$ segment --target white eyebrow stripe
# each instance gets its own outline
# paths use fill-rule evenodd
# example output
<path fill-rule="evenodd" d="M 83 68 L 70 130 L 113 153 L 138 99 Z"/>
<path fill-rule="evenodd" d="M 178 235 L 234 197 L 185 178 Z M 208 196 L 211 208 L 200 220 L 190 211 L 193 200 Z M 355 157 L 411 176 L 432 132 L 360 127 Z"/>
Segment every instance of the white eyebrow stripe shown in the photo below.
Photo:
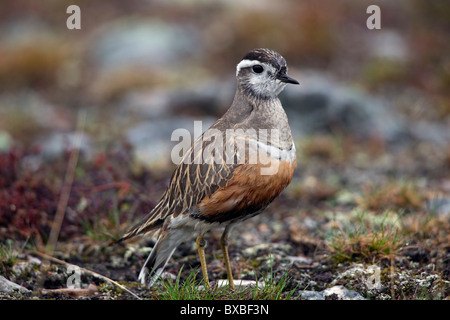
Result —
<path fill-rule="evenodd" d="M 258 64 L 263 64 L 260 61 L 256 60 L 252 60 L 244 59 L 237 65 L 236 70 L 236 76 L 237 76 L 239 72 L 242 68 L 251 67 Z"/>

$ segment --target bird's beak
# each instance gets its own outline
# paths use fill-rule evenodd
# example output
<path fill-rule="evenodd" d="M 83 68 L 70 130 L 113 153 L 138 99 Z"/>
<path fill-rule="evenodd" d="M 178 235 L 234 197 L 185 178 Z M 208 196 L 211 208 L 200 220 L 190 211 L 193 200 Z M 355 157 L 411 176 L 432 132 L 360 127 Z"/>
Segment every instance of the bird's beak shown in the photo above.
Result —
<path fill-rule="evenodd" d="M 282 82 L 293 84 L 298 84 L 300 83 L 296 80 L 290 77 L 285 73 L 279 73 L 276 78 Z"/>

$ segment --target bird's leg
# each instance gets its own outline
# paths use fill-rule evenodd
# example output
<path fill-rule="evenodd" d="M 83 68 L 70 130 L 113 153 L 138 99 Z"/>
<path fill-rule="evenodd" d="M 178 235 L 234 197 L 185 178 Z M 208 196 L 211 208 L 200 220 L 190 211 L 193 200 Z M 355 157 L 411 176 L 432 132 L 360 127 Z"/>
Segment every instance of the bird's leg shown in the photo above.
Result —
<path fill-rule="evenodd" d="M 204 234 L 200 234 L 196 239 L 196 243 L 200 260 L 201 266 L 202 271 L 205 284 L 205 288 L 208 290 L 210 289 L 208 276 L 207 269 L 205 254 L 206 241 L 204 239 Z"/>
<path fill-rule="evenodd" d="M 235 291 L 234 279 L 233 278 L 230 259 L 229 260 L 228 247 L 228 238 L 229 230 L 228 226 L 227 226 L 224 231 L 220 240 L 220 244 L 222 252 L 223 252 L 225 265 L 230 288 Z"/>

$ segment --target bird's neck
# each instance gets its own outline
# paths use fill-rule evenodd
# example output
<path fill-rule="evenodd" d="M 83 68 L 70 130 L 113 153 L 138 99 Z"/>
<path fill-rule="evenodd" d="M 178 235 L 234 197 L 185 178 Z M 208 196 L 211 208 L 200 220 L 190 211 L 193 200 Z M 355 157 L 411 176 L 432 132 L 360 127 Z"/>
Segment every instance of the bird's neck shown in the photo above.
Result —
<path fill-rule="evenodd" d="M 246 129 L 253 128 L 257 130 L 263 129 L 272 130 L 276 129 L 279 135 L 279 143 L 278 147 L 285 149 L 289 149 L 292 144 L 292 140 L 291 131 L 288 123 L 287 116 L 281 104 L 280 100 L 276 97 L 269 99 L 259 99 L 252 96 L 245 95 L 241 90 L 237 90 L 232 105 L 228 110 L 223 117 L 223 119 L 227 124 L 228 129 L 229 127 Z"/>

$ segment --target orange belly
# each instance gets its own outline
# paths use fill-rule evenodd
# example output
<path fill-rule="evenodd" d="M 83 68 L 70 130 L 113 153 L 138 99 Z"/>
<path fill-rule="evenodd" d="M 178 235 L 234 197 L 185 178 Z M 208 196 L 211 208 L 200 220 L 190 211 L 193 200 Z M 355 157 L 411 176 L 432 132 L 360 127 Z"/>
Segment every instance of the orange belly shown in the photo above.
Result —
<path fill-rule="evenodd" d="M 291 181 L 296 164 L 296 158 L 291 161 L 282 161 L 271 158 L 269 164 L 265 166 L 260 164 L 244 164 L 236 169 L 233 176 L 224 187 L 219 189 L 210 196 L 205 198 L 198 204 L 197 209 L 202 219 L 219 222 L 236 219 L 242 219 L 260 212 L 276 198 L 286 187 Z"/>

